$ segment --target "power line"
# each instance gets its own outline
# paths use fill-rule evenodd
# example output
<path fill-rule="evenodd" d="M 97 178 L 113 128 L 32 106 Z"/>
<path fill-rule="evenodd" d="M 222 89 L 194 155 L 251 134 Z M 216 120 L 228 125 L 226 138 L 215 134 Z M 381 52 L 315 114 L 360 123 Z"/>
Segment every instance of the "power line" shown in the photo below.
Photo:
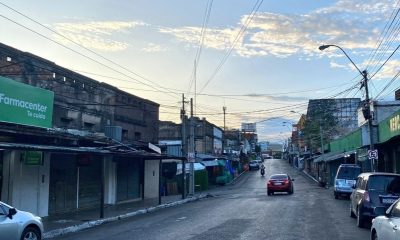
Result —
<path fill-rule="evenodd" d="M 387 34 L 398 14 L 400 10 L 400 8 L 397 9 L 397 11 L 396 11 L 396 7 L 392 12 L 383 30 L 378 38 L 378 42 L 376 44 L 377 48 L 376 46 L 375 50 L 370 53 L 368 60 L 367 67 L 370 66 L 372 60 L 375 56 L 378 50 L 381 46 Z M 400 1 L 398 1 L 397 3 L 397 7 L 399 5 Z M 391 21 L 389 20 L 392 19 Z M 393 20 L 392 18 L 393 16 Z M 390 21 L 390 25 L 389 23 Z"/>
<path fill-rule="evenodd" d="M 59 33 L 28 16 L 16 10 L 1 2 L 0 4 L 21 15 L 39 25 L 71 42 L 103 59 L 141 78 L 158 86 L 163 89 L 165 88 L 158 84 L 138 74 L 119 64 L 114 61 L 110 60 L 88 48 L 81 45 L 77 42 L 69 38 L 64 35 Z M 11 22 L 32 32 L 42 37 L 47 39 L 52 42 L 65 48 L 83 57 L 103 66 L 113 71 L 132 79 L 152 88 L 157 89 L 153 86 L 143 82 L 128 75 L 105 64 L 91 57 L 77 51 L 69 47 L 50 38 L 30 28 L 11 19 L 3 15 L 0 15 L 3 18 Z"/>
<path fill-rule="evenodd" d="M 393 43 L 393 42 L 397 40 L 397 36 L 399 32 L 400 28 L 400 19 L 397 19 L 395 24 L 394 22 L 397 17 L 400 10 L 400 8 L 399 8 L 396 13 L 389 26 L 385 34 L 382 38 L 378 48 L 376 50 L 373 56 L 375 56 L 377 60 L 375 62 L 374 66 L 370 68 L 370 72 L 373 72 L 376 67 L 378 67 L 379 64 L 382 60 L 386 53 Z M 379 54 L 376 56 L 376 51 L 377 53 L 379 47 L 382 47 Z M 392 29 L 390 31 L 390 27 L 394 24 L 394 25 Z M 368 62 L 371 63 L 373 59 L 373 58 Z M 386 42 L 383 39 L 387 38 Z M 385 42 L 385 46 L 383 44 Z M 386 34 L 389 33 L 389 35 Z"/>
<path fill-rule="evenodd" d="M 376 97 L 375 99 L 378 99 L 381 94 L 399 77 L 400 73 L 400 70 L 384 87 L 379 93 Z"/>
<path fill-rule="evenodd" d="M 248 26 L 263 2 L 263 0 L 257 0 L 251 12 L 249 17 L 247 17 L 245 24 L 243 24 L 240 30 L 236 36 L 230 48 L 226 53 L 215 70 L 214 71 L 211 76 L 204 85 L 199 92 L 200 94 L 214 78 L 219 71 L 225 63 L 231 54 L 239 39 L 244 33 L 247 29 Z"/>
<path fill-rule="evenodd" d="M 195 64 L 192 71 L 191 79 L 189 85 L 188 91 L 188 95 L 191 90 L 192 86 L 192 85 L 195 79 L 195 72 L 198 67 L 204 43 L 205 35 L 211 13 L 212 6 L 213 2 L 213 0 L 209 0 L 207 3 L 206 10 L 204 16 L 202 27 L 200 35 L 199 46 L 197 49 L 194 62 L 195 62 Z"/>

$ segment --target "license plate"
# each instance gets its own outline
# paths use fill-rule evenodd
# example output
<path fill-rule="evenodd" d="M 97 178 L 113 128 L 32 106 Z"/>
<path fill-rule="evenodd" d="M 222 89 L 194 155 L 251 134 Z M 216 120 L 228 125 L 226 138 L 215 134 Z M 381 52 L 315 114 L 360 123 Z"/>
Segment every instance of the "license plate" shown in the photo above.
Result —
<path fill-rule="evenodd" d="M 282 183 L 278 182 L 276 183 L 273 184 L 275 185 L 282 185 Z"/>
<path fill-rule="evenodd" d="M 382 201 L 382 203 L 390 204 L 394 203 L 397 199 L 387 198 L 383 198 Z"/>

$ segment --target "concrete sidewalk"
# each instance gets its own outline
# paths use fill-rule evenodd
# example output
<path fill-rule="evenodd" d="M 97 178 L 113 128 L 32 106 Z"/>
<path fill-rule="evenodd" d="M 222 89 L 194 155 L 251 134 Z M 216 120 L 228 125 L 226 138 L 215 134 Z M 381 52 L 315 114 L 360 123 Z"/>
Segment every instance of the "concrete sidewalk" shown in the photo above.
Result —
<path fill-rule="evenodd" d="M 45 230 L 43 238 L 46 239 L 50 239 L 70 233 L 76 232 L 106 223 L 117 221 L 139 215 L 156 211 L 160 209 L 171 207 L 194 201 L 211 196 L 209 193 L 200 193 L 182 200 L 180 195 L 163 197 L 161 205 L 158 205 L 158 198 L 154 199 L 149 199 L 109 206 L 106 206 L 104 210 L 104 218 L 100 219 L 100 209 L 94 209 L 82 210 L 78 212 L 57 215 L 51 217 L 43 218 L 43 222 Z"/>
<path fill-rule="evenodd" d="M 117 221 L 131 217 L 156 211 L 161 209 L 179 205 L 205 198 L 210 197 L 215 193 L 224 189 L 224 186 L 215 186 L 215 187 L 206 191 L 199 192 L 182 200 L 182 195 L 166 196 L 162 197 L 162 204 L 158 206 L 158 198 L 136 201 L 114 205 L 105 206 L 104 211 L 104 218 L 100 219 L 100 208 L 94 209 L 82 210 L 70 213 L 62 214 L 43 218 L 42 220 L 44 225 L 45 231 L 43 238 L 45 239 L 49 239 L 76 232 L 106 223 Z M 243 175 L 244 172 L 236 178 L 230 183 L 226 185 L 234 184 L 239 177 Z"/>

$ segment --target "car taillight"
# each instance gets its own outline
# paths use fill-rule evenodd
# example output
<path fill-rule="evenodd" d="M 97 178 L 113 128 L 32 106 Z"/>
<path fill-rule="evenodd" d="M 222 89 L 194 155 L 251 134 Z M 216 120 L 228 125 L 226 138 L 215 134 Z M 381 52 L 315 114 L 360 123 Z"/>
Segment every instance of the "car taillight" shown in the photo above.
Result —
<path fill-rule="evenodd" d="M 370 202 L 370 197 L 368 191 L 365 191 L 363 195 L 363 200 L 367 202 Z"/>
<path fill-rule="evenodd" d="M 273 183 L 270 179 L 267 184 L 270 185 Z"/>
<path fill-rule="evenodd" d="M 284 182 L 285 184 L 289 184 L 289 180 L 285 180 Z"/>

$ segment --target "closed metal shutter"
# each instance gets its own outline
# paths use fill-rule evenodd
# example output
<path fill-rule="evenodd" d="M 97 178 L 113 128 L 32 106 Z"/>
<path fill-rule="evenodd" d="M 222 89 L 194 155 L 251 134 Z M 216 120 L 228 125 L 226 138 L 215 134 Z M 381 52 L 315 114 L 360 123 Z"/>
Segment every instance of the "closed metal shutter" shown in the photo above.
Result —
<path fill-rule="evenodd" d="M 75 157 L 74 155 L 60 154 L 51 154 L 50 171 L 49 199 L 49 215 L 66 212 L 76 209 L 77 178 L 77 170 Z"/>
<path fill-rule="evenodd" d="M 140 162 L 135 160 L 127 159 L 118 159 L 117 162 L 117 201 L 123 201 L 135 199 L 140 198 Z"/>

